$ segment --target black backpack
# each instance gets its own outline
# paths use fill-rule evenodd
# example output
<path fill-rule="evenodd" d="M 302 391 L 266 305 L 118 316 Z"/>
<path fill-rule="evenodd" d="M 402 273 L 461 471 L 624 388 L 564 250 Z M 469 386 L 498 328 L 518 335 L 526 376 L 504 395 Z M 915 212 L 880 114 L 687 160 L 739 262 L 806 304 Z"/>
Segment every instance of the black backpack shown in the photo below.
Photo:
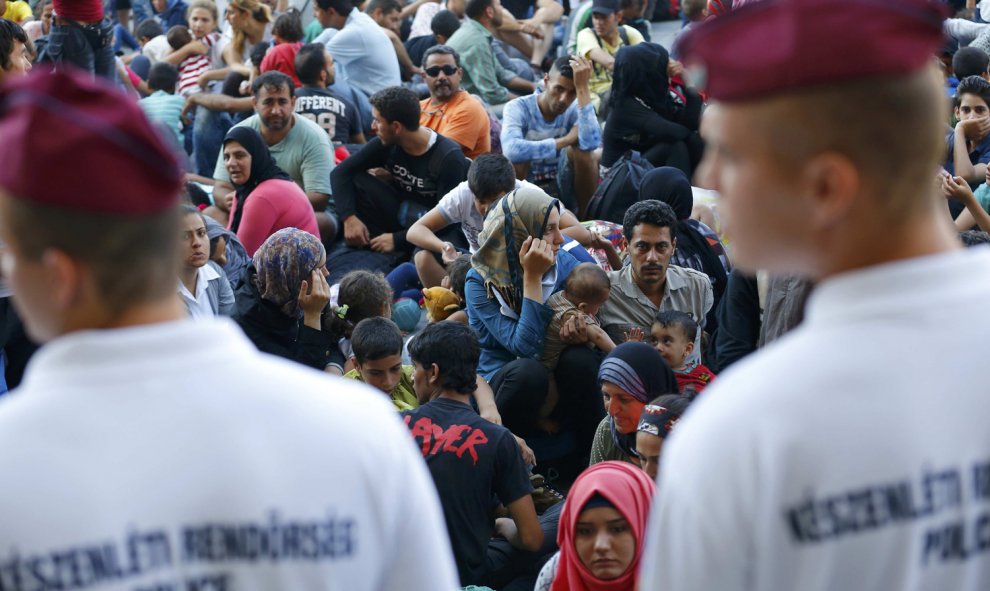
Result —
<path fill-rule="evenodd" d="M 589 202 L 586 219 L 601 220 L 621 224 L 626 210 L 638 200 L 640 186 L 645 174 L 654 168 L 650 162 L 641 156 L 639 152 L 631 150 L 625 153 L 607 172 Z"/>

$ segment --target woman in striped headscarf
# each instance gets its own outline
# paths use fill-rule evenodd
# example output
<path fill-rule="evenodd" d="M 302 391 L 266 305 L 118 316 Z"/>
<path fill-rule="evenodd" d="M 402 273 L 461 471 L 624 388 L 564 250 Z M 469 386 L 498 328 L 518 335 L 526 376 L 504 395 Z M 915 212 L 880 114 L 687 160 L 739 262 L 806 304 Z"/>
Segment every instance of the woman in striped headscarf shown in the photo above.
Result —
<path fill-rule="evenodd" d="M 607 415 L 599 425 L 594 437 L 591 452 L 591 465 L 609 460 L 625 461 L 640 466 L 639 456 L 636 451 L 636 434 L 644 407 L 652 400 L 664 394 L 675 394 L 679 392 L 677 381 L 672 371 L 657 351 L 651 346 L 641 342 L 627 342 L 618 346 L 605 358 L 599 369 L 598 378 Z"/>

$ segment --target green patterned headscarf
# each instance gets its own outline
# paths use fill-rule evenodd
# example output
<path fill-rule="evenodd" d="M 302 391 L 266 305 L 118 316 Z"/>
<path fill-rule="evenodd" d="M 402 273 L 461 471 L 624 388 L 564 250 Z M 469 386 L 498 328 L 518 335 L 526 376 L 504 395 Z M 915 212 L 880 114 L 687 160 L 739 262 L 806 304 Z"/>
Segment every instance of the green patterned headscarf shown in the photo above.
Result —
<path fill-rule="evenodd" d="M 523 272 L 519 258 L 519 250 L 527 237 L 542 238 L 551 209 L 560 212 L 560 203 L 539 189 L 524 187 L 515 190 L 493 205 L 489 211 L 479 238 L 479 248 L 472 257 L 472 267 L 482 276 L 489 299 L 497 291 L 507 305 L 517 313 L 521 313 L 522 302 Z"/>

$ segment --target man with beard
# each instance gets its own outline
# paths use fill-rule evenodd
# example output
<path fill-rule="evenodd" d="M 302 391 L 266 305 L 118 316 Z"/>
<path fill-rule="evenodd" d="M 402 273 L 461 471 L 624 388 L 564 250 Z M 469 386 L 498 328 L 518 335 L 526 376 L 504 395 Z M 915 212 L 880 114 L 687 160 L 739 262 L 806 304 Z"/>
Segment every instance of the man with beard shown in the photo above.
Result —
<path fill-rule="evenodd" d="M 365 147 L 342 162 L 332 173 L 331 180 L 339 214 L 344 224 L 345 239 L 349 247 L 360 248 L 369 247 L 378 253 L 409 252 L 413 247 L 406 241 L 406 231 L 422 215 L 435 206 L 440 198 L 465 180 L 469 164 L 458 144 L 434 131 L 420 125 L 420 106 L 417 96 L 411 90 L 396 86 L 375 93 L 370 99 L 373 112 L 372 129 L 378 134 Z M 451 228 L 451 240 L 456 239 L 460 232 Z"/>
<path fill-rule="evenodd" d="M 339 146 L 346 143 L 355 144 L 362 144 L 366 142 L 357 108 L 352 101 L 337 94 L 329 88 L 335 82 L 335 72 L 333 58 L 322 43 L 305 44 L 299 49 L 295 61 L 295 70 L 303 86 L 296 91 L 295 113 L 317 123 L 327 134 L 334 146 Z"/>
<path fill-rule="evenodd" d="M 492 46 L 493 34 L 502 24 L 502 9 L 500 0 L 468 0 L 464 11 L 468 18 L 446 43 L 460 54 L 465 76 L 464 83 L 466 91 L 478 95 L 499 114 L 505 103 L 519 95 L 532 93 L 535 89 L 533 83 L 521 78 L 500 64 L 495 55 Z"/>
<path fill-rule="evenodd" d="M 437 45 L 425 51 L 423 62 L 426 82 L 430 92 L 430 98 L 421 101 L 420 125 L 428 128 L 458 143 L 467 157 L 473 159 L 491 150 L 490 122 L 483 105 L 468 93 L 460 88 L 460 82 L 463 74 L 458 53 L 449 46 Z"/>
<path fill-rule="evenodd" d="M 708 276 L 696 270 L 671 265 L 670 261 L 676 247 L 674 232 L 677 222 L 673 209 L 668 204 L 655 200 L 644 200 L 628 208 L 623 220 L 623 231 L 627 241 L 630 264 L 620 270 L 609 272 L 612 294 L 599 311 L 598 318 L 602 327 L 615 343 L 622 343 L 631 329 L 638 328 L 648 335 L 652 324 L 659 312 L 673 310 L 686 313 L 703 328 L 706 316 L 713 304 L 713 290 Z M 696 337 L 694 351 L 686 361 L 693 365 L 700 359 L 700 334 Z"/>
<path fill-rule="evenodd" d="M 252 84 L 252 101 L 256 114 L 236 125 L 250 127 L 258 131 L 267 144 L 276 163 L 303 189 L 314 208 L 323 243 L 329 244 L 336 234 L 337 225 L 330 212 L 330 173 L 333 168 L 332 152 L 327 132 L 314 122 L 294 113 L 296 100 L 292 78 L 282 73 L 273 71 L 259 76 Z M 221 150 L 214 173 L 215 184 L 213 193 L 216 206 L 207 213 L 225 222 L 229 211 L 229 201 L 226 197 L 234 191 L 225 168 Z"/>
<path fill-rule="evenodd" d="M 506 105 L 503 118 L 501 140 L 504 155 L 514 164 L 517 178 L 537 185 L 548 194 L 560 198 L 567 208 L 577 213 L 584 210 L 598 182 L 598 155 L 596 151 L 601 144 L 601 132 L 591 100 L 589 86 L 591 64 L 580 56 L 564 56 L 556 60 L 544 79 L 544 89 L 536 94 L 516 99 Z"/>

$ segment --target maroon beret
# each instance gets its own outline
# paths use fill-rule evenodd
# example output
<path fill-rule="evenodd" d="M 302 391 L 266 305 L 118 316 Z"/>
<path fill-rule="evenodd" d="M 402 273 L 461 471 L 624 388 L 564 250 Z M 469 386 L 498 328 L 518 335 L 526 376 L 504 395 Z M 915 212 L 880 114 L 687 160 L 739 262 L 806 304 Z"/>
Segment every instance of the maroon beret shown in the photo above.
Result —
<path fill-rule="evenodd" d="M 943 44 L 942 24 L 946 8 L 934 0 L 767 0 L 750 3 L 719 18 L 707 20 L 686 35 L 680 47 L 685 63 L 712 99 L 728 102 L 753 100 L 790 91 L 881 76 L 907 74 L 921 69 Z"/>
<path fill-rule="evenodd" d="M 0 187 L 13 197 L 51 206 L 93 213 L 111 213 L 126 216 L 146 216 L 164 211 L 177 203 L 182 174 L 169 148 L 135 102 L 118 89 L 77 71 L 44 71 L 37 69 L 27 77 L 8 81 L 0 91 Z"/>

